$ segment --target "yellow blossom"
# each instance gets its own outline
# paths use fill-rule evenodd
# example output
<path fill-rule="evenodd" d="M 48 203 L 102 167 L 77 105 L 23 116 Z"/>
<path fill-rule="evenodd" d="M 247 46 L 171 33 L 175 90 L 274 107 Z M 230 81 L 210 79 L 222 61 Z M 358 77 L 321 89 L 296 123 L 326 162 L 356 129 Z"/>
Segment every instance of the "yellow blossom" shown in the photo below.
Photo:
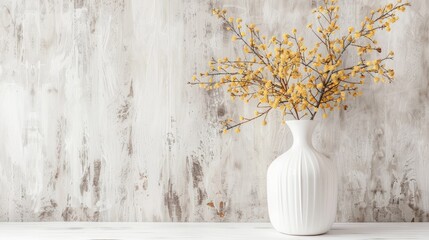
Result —
<path fill-rule="evenodd" d="M 284 41 L 287 41 L 289 37 L 289 35 L 285 33 L 281 35 L 283 36 L 282 37 Z"/>
<path fill-rule="evenodd" d="M 270 42 L 275 43 L 277 39 L 276 36 L 272 36 L 272 37 L 270 41 Z"/>

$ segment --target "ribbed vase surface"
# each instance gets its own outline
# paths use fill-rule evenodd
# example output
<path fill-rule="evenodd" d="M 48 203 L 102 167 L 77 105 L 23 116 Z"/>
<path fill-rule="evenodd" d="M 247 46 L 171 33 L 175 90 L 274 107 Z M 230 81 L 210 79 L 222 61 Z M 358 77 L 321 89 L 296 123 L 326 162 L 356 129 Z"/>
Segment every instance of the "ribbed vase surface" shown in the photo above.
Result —
<path fill-rule="evenodd" d="M 293 135 L 293 144 L 291 148 L 272 162 L 268 169 L 267 176 L 267 196 L 269 215 L 271 223 L 276 230 L 282 233 L 294 235 L 314 235 L 326 233 L 331 227 L 335 219 L 337 203 L 337 174 L 336 167 L 332 161 L 324 155 L 315 150 L 312 143 L 312 135 L 317 122 L 310 120 L 292 120 L 294 121 L 286 121 Z"/>

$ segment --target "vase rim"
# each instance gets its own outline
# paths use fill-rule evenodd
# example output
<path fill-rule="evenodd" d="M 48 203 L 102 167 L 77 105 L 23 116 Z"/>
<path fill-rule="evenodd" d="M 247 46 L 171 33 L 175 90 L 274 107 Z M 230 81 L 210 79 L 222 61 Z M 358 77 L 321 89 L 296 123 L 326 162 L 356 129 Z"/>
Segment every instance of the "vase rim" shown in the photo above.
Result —
<path fill-rule="evenodd" d="M 310 119 L 304 119 L 296 120 L 298 119 L 294 119 L 290 120 L 286 120 L 286 122 L 317 122 L 320 120 L 316 120 L 312 119 L 314 120 Z"/>

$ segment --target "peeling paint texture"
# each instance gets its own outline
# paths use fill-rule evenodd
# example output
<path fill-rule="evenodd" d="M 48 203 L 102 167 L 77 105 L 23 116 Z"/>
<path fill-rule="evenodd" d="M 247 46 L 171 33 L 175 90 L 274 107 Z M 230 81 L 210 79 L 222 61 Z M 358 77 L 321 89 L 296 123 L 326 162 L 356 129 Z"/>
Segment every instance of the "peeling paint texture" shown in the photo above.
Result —
<path fill-rule="evenodd" d="M 219 121 L 231 116 L 252 115 L 254 108 L 233 101 L 221 90 L 207 92 L 186 84 L 197 70 L 204 71 L 210 57 L 234 56 L 239 50 L 230 41 L 230 36 L 211 13 L 212 7 L 225 7 L 234 15 L 253 22 L 270 35 L 292 30 L 293 25 L 300 30 L 314 18 L 309 14 L 318 1 L 286 0 L 235 0 L 231 1 L 103 0 L 0 0 L 0 190 L 0 221 L 230 221 L 249 222 L 268 221 L 266 202 L 266 170 L 271 161 L 290 147 L 292 139 L 288 129 L 280 124 L 280 116 L 275 114 L 267 119 L 269 123 L 265 128 L 257 121 L 244 126 L 240 134 L 219 134 Z M 337 222 L 380 221 L 429 221 L 429 1 L 415 0 L 412 6 L 393 27 L 392 32 L 377 39 L 385 49 L 395 51 L 395 61 L 390 63 L 396 70 L 396 81 L 388 85 L 368 83 L 363 97 L 349 101 L 349 109 L 345 112 L 332 114 L 328 120 L 321 121 L 314 140 L 315 146 L 336 161 L 340 178 Z M 341 0 L 342 26 L 358 25 L 365 14 L 385 1 L 357 0 Z"/>

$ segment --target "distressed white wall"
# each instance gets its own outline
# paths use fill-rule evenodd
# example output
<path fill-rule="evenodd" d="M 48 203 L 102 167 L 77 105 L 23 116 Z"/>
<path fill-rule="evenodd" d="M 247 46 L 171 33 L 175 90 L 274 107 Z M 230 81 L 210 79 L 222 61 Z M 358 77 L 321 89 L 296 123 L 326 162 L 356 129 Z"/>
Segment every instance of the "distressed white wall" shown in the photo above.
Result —
<path fill-rule="evenodd" d="M 203 71 L 210 57 L 231 56 L 237 52 L 216 18 L 211 16 L 212 6 L 225 7 L 233 14 L 256 23 L 269 34 L 290 30 L 294 26 L 302 27 L 311 20 L 310 9 L 318 5 L 316 0 L 248 0 L 202 1 L 186 0 L 134 1 L 0 0 L 0 221 L 54 221 L 58 220 L 107 221 L 268 221 L 265 196 L 265 174 L 269 163 L 290 146 L 291 136 L 273 115 L 265 128 L 257 122 L 244 126 L 240 134 L 219 135 L 219 119 L 253 112 L 252 107 L 229 102 L 229 97 L 222 91 L 205 92 L 185 84 L 197 70 Z M 409 11 L 401 15 L 392 32 L 379 39 L 383 46 L 396 52 L 394 64 L 398 79 L 391 85 L 369 85 L 363 97 L 350 102 L 348 111 L 332 115 L 319 126 L 315 144 L 337 162 L 341 177 L 337 221 L 429 221 L 429 1 L 414 0 Z M 345 24 L 358 24 L 369 8 L 383 4 L 369 0 L 340 0 Z M 206 206 L 212 201 L 216 208 Z"/>

